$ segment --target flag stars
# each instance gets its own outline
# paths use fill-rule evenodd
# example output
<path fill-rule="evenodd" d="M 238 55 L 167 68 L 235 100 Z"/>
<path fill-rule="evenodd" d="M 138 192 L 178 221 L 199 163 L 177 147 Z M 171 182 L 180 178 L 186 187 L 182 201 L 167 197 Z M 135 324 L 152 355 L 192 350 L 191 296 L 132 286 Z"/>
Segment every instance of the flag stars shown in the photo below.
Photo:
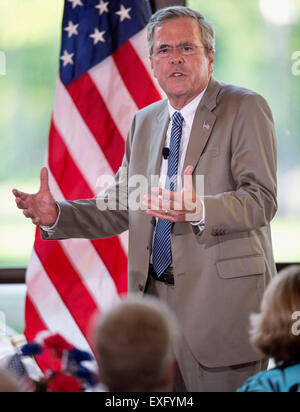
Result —
<path fill-rule="evenodd" d="M 74 63 L 73 59 L 74 53 L 68 53 L 68 51 L 66 50 L 64 50 L 64 54 L 60 57 L 60 61 L 61 59 L 63 63 L 63 67 L 65 67 L 69 64 L 74 65 Z"/>
<path fill-rule="evenodd" d="M 72 9 L 74 9 L 78 6 L 83 6 L 82 0 L 67 0 L 72 3 Z"/>
<path fill-rule="evenodd" d="M 130 21 L 131 17 L 129 13 L 133 9 L 131 8 L 126 9 L 123 4 L 121 4 L 121 8 L 120 9 L 116 14 L 120 16 L 120 22 L 122 22 L 126 19 L 129 19 Z"/>
<path fill-rule="evenodd" d="M 78 30 L 79 24 L 73 24 L 73 22 L 71 21 L 69 21 L 68 26 L 63 29 L 68 32 L 68 37 L 70 38 L 74 35 L 78 35 Z"/>
<path fill-rule="evenodd" d="M 95 28 L 94 33 L 89 36 L 91 39 L 92 37 L 94 41 L 94 45 L 98 44 L 100 42 L 104 43 L 107 41 L 104 38 L 104 33 L 105 35 L 106 31 L 99 31 L 98 28 Z"/>
<path fill-rule="evenodd" d="M 108 8 L 109 2 L 105 2 L 102 0 L 100 0 L 98 5 L 94 7 L 98 9 L 99 9 L 99 13 L 100 17 L 103 13 L 107 13 L 109 12 Z"/>

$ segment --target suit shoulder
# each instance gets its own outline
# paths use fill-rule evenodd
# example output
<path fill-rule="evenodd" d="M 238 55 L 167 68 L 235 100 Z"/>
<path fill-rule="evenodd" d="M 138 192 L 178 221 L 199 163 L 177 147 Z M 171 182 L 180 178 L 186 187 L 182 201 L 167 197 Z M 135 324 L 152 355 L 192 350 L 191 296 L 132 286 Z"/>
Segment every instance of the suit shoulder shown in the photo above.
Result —
<path fill-rule="evenodd" d="M 258 93 L 252 90 L 242 87 L 230 84 L 220 83 L 221 87 L 220 92 L 218 96 L 218 103 L 220 104 L 224 103 L 229 104 L 240 106 L 242 105 L 246 107 L 249 105 L 255 105 L 264 107 L 268 107 L 268 103 L 264 97 Z"/>
<path fill-rule="evenodd" d="M 165 110 L 168 104 L 167 100 L 165 99 L 156 102 L 144 108 L 137 112 L 136 117 L 141 120 L 146 117 L 153 116 L 155 116 L 154 117 L 158 115 L 164 110 Z"/>
<path fill-rule="evenodd" d="M 259 101 L 261 100 L 266 102 L 265 98 L 263 96 L 256 92 L 252 90 L 248 89 L 244 87 L 236 86 L 232 84 L 220 83 L 221 87 L 219 95 L 219 100 L 226 100 L 226 102 L 230 101 L 239 103 L 239 104 L 246 100 L 253 101 Z"/>

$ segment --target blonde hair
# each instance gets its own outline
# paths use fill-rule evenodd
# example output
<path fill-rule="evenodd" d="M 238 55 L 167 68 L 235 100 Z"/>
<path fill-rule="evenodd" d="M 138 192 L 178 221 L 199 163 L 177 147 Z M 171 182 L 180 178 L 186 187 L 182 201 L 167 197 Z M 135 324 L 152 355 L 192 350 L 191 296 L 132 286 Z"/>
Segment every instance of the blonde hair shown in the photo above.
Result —
<path fill-rule="evenodd" d="M 280 272 L 280 273 L 271 283 L 267 289 L 263 299 L 262 305 L 261 314 L 251 316 L 251 323 L 252 327 L 251 334 L 251 342 L 257 349 L 265 355 L 274 358 L 277 364 L 300 359 L 300 336 L 296 336 L 293 327 L 295 321 L 293 314 L 300 311 L 300 266 L 292 266 Z"/>
<path fill-rule="evenodd" d="M 165 305 L 156 299 L 147 296 L 142 298 L 132 297 L 122 301 L 113 309 L 101 317 L 95 332 L 95 344 L 102 382 L 113 392 L 144 391 L 153 391 L 165 384 L 167 363 L 173 360 L 172 344 L 177 340 L 177 325 L 174 317 Z"/>

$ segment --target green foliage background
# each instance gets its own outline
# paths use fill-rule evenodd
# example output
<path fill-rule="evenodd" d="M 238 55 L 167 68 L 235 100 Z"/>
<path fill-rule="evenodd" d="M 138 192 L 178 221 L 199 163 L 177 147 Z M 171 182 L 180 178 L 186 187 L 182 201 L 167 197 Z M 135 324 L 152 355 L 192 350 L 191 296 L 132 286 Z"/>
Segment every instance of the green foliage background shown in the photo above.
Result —
<path fill-rule="evenodd" d="M 279 166 L 281 170 L 300 164 L 300 140 L 299 136 L 300 122 L 300 76 L 292 76 L 292 55 L 295 50 L 300 50 L 300 13 L 297 22 L 288 27 L 272 25 L 265 20 L 259 8 L 259 0 L 216 0 L 208 2 L 200 0 L 188 0 L 189 6 L 198 10 L 213 24 L 216 30 L 216 47 L 215 74 L 216 78 L 227 83 L 232 83 L 255 90 L 266 98 L 272 109 L 275 120 L 278 141 L 279 157 Z M 300 0 L 296 0 L 296 2 L 300 11 Z"/>
<path fill-rule="evenodd" d="M 63 0 L 42 1 L 38 0 L 11 0 L 3 2 L 0 3 L 0 50 L 5 51 L 7 63 L 6 76 L 0 76 L 0 105 L 1 109 L 0 122 L 0 180 L 33 178 L 38 173 L 40 166 L 44 160 L 56 79 L 58 70 L 60 42 L 60 36 Z"/>

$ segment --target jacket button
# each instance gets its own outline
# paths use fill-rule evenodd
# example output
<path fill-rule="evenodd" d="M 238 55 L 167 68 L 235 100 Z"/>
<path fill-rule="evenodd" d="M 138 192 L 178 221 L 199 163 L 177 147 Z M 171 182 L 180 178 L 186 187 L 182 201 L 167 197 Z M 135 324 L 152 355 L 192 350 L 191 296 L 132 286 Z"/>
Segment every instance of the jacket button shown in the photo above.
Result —
<path fill-rule="evenodd" d="M 144 286 L 141 284 L 140 283 L 138 287 L 139 291 L 143 292 L 144 290 Z"/>

